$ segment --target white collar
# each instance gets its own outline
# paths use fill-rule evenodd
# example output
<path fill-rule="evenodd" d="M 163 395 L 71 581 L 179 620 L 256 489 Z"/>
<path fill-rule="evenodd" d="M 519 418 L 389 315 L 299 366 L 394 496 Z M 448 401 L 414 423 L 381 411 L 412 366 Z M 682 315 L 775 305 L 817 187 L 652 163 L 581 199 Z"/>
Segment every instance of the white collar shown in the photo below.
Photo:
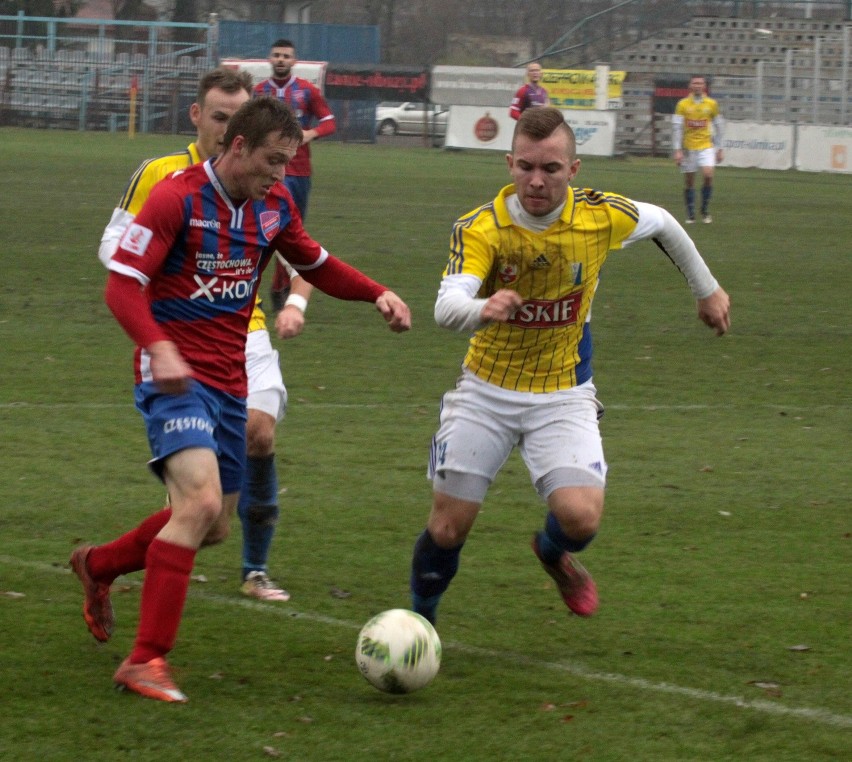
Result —
<path fill-rule="evenodd" d="M 566 201 L 561 204 L 555 209 L 546 215 L 542 216 L 535 216 L 528 213 L 522 206 L 516 193 L 506 197 L 506 206 L 513 223 L 518 226 L 536 232 L 542 232 L 551 226 L 560 216 L 565 206 Z"/>

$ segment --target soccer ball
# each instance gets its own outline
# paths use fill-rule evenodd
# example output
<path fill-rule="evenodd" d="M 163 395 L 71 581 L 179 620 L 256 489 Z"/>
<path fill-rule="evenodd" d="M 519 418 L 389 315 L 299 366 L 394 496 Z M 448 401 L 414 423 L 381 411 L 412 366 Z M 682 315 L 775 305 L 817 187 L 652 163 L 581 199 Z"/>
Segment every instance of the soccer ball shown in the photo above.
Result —
<path fill-rule="evenodd" d="M 359 633 L 356 650 L 356 661 L 361 672 L 368 681 L 377 688 L 388 693 L 410 693 L 426 686 L 433 680 L 439 670 L 442 653 L 442 646 L 438 635 L 433 626 L 423 617 L 415 612 L 403 609 L 391 609 L 376 615 L 366 623 Z"/>

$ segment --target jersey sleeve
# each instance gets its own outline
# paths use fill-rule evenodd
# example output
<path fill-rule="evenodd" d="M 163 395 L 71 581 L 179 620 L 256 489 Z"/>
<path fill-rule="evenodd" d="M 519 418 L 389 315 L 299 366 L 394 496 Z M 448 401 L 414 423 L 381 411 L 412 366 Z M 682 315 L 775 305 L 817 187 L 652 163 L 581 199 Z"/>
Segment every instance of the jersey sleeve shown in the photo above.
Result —
<path fill-rule="evenodd" d="M 509 112 L 509 116 L 513 119 L 518 120 L 524 108 L 524 104 L 526 91 L 526 84 L 517 90 L 511 102 Z"/>
<path fill-rule="evenodd" d="M 657 246 L 675 265 L 683 274 L 694 297 L 700 299 L 708 297 L 717 289 L 719 285 L 704 261 L 694 243 L 683 228 L 667 210 L 652 204 L 636 201 L 636 207 L 639 213 L 639 221 L 633 233 L 623 242 L 624 247 L 638 240 L 652 239 Z"/>
<path fill-rule="evenodd" d="M 108 266 L 111 271 L 133 278 L 145 287 L 152 276 L 160 269 L 171 248 L 181 233 L 184 220 L 183 200 L 174 179 L 158 184 L 152 191 L 139 213 L 126 229 Z"/>
<path fill-rule="evenodd" d="M 110 261 L 117 250 L 120 241 L 124 233 L 134 219 L 134 215 L 118 206 L 114 210 L 111 218 L 104 231 L 99 245 L 98 254 L 100 260 L 105 267 L 108 267 Z"/>
<path fill-rule="evenodd" d="M 371 279 L 356 269 L 336 258 L 327 251 L 305 231 L 292 199 L 287 198 L 291 210 L 290 219 L 272 240 L 271 244 L 297 272 L 307 281 L 325 293 L 338 299 L 374 302 L 383 293 L 389 289 Z"/>
<path fill-rule="evenodd" d="M 483 282 L 492 269 L 494 258 L 489 236 L 485 227 L 481 224 L 486 216 L 494 216 L 493 206 L 489 204 L 479 208 L 457 220 L 453 227 L 450 243 L 449 259 L 443 274 L 445 276 L 460 274 L 471 275 Z"/>
<path fill-rule="evenodd" d="M 318 122 L 316 128 L 317 136 L 321 137 L 333 134 L 336 130 L 336 124 L 335 117 L 328 104 L 321 92 L 314 84 L 308 83 L 310 95 L 310 110 L 312 115 Z"/>
<path fill-rule="evenodd" d="M 611 193 L 604 193 L 589 189 L 584 189 L 583 193 L 594 204 L 606 204 L 610 220 L 610 249 L 620 249 L 624 244 L 625 240 L 633 234 L 639 221 L 639 213 L 636 203 L 622 195 Z"/>

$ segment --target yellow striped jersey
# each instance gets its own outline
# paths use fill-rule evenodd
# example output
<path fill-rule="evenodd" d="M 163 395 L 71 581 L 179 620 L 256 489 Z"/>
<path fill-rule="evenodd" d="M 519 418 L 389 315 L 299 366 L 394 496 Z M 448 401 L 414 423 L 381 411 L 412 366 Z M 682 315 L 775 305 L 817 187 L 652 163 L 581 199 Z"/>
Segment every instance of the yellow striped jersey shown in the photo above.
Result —
<path fill-rule="evenodd" d="M 490 322 L 473 333 L 463 365 L 481 379 L 506 389 L 529 392 L 549 392 L 572 387 L 590 379 L 592 346 L 588 320 L 600 270 L 610 250 L 619 248 L 637 226 L 638 212 L 633 202 L 623 196 L 586 189 L 568 188 L 567 201 L 560 217 L 546 231 L 536 232 L 514 225 L 505 200 L 516 191 L 510 184 L 491 202 L 461 217 L 454 225 L 445 275 L 470 274 L 482 280 L 477 297 L 486 299 L 500 289 L 514 289 L 525 301 L 508 322 Z"/>
<path fill-rule="evenodd" d="M 196 144 L 192 143 L 185 150 L 143 162 L 132 176 L 125 191 L 120 200 L 119 207 L 136 217 L 141 209 L 154 186 L 166 177 L 174 172 L 188 167 L 201 161 Z M 258 296 L 249 324 L 248 331 L 266 330 L 265 316 L 260 306 L 260 296 Z"/>
<path fill-rule="evenodd" d="M 683 149 L 688 150 L 700 150 L 714 147 L 713 139 L 712 122 L 720 113 L 717 101 L 707 96 L 697 100 L 690 95 L 678 101 L 675 110 L 676 115 L 683 117 L 684 121 L 683 138 Z"/>

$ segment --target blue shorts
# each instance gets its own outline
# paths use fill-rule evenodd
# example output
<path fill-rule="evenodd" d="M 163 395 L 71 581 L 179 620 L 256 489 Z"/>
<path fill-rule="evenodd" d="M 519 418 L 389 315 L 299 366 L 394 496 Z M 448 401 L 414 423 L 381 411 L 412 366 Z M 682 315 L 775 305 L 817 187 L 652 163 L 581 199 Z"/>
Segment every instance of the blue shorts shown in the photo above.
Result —
<path fill-rule="evenodd" d="M 311 176 L 293 176 L 285 174 L 284 182 L 285 186 L 290 192 L 294 200 L 303 220 L 306 216 L 309 196 L 311 187 Z"/>
<path fill-rule="evenodd" d="M 163 394 L 152 381 L 138 384 L 135 389 L 135 403 L 144 419 L 153 459 L 148 463 L 151 469 L 161 480 L 167 458 L 182 450 L 195 447 L 213 450 L 217 455 L 221 485 L 223 494 L 238 492 L 242 486 L 246 454 L 246 428 L 247 414 L 245 400 L 191 379 L 189 391 L 181 395 Z"/>

